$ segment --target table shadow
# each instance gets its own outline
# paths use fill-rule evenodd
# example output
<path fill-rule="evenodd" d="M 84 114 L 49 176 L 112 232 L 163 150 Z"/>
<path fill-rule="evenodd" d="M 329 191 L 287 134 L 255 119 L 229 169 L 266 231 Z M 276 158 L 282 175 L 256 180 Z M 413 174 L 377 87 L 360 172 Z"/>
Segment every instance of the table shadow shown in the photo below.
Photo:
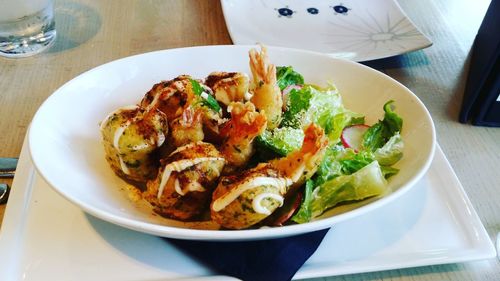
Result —
<path fill-rule="evenodd" d="M 464 61 L 463 62 L 463 66 L 457 74 L 458 80 L 457 78 L 458 83 L 455 83 L 453 88 L 451 89 L 451 93 L 450 101 L 447 107 L 447 114 L 449 118 L 453 121 L 459 121 L 460 113 L 462 109 L 466 93 L 467 80 L 469 75 L 470 67 L 472 52 L 472 47 L 468 53 Z M 473 126 L 469 121 L 465 123 L 471 126 Z"/>
<path fill-rule="evenodd" d="M 96 35 L 102 26 L 102 20 L 100 15 L 96 10 L 91 7 L 81 3 L 71 2 L 65 2 L 55 6 L 55 16 L 57 35 L 55 43 L 48 51 L 48 53 L 57 53 L 75 48 L 83 44 L 88 41 Z"/>
<path fill-rule="evenodd" d="M 429 60 L 427 56 L 423 50 L 420 50 L 412 52 L 387 58 L 361 62 L 363 64 L 370 67 L 381 71 L 386 69 L 399 68 L 408 68 L 420 66 L 429 64 Z"/>
<path fill-rule="evenodd" d="M 127 256 L 141 263 L 179 276 L 204 276 L 214 274 L 209 270 L 204 268 L 197 262 L 171 244 L 166 242 L 163 238 L 127 229 L 117 225 L 112 224 L 85 213 L 86 218 L 90 224 L 101 237 L 114 248 L 118 250 Z"/>

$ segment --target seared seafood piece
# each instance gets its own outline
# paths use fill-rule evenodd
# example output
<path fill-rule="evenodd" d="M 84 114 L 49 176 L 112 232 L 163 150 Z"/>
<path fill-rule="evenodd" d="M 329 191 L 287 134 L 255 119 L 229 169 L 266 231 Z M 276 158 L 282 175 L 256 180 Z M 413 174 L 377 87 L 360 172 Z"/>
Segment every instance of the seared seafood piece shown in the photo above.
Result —
<path fill-rule="evenodd" d="M 216 112 L 210 109 L 205 106 L 201 106 L 196 110 L 201 110 L 202 114 L 201 115 L 201 120 L 204 137 L 204 141 L 216 144 L 220 144 L 221 140 L 220 132 L 220 128 L 223 124 L 227 122 L 228 119 L 222 118 L 221 112 Z"/>
<path fill-rule="evenodd" d="M 150 109 L 155 108 L 165 113 L 169 121 L 169 126 L 180 128 L 184 125 L 186 126 L 186 131 L 194 135 L 191 141 L 203 140 L 206 135 L 212 140 L 219 135 L 219 125 L 223 123 L 220 113 L 209 107 L 205 106 L 205 102 L 209 96 L 213 96 L 212 90 L 207 86 L 195 80 L 190 75 L 182 75 L 171 80 L 158 83 L 145 95 L 141 102 L 141 106 Z M 180 132 L 178 136 L 174 135 L 171 137 L 181 137 L 173 140 L 177 143 L 186 143 L 185 137 L 188 137 L 184 132 Z"/>
<path fill-rule="evenodd" d="M 167 118 L 162 112 L 155 110 L 147 111 L 143 108 L 135 105 L 121 108 L 109 114 L 101 123 L 101 134 L 107 160 L 115 173 L 124 178 L 135 181 L 144 182 L 156 176 L 159 161 L 154 156 L 155 152 L 163 143 L 168 132 Z"/>
<path fill-rule="evenodd" d="M 202 141 L 204 138 L 203 126 L 201 118 L 202 118 L 202 114 L 201 110 L 196 110 L 189 106 L 181 115 L 181 116 L 174 120 L 170 123 L 171 135 L 172 142 L 175 147 L 178 147 L 194 142 Z"/>
<path fill-rule="evenodd" d="M 259 135 L 266 129 L 267 119 L 263 113 L 256 112 L 253 104 L 249 102 L 244 104 L 239 102 L 234 102 L 227 107 L 231 114 L 231 119 L 221 128 L 221 135 L 223 139 L 220 149 L 221 152 L 227 161 L 227 169 L 231 170 L 245 165 L 253 154 L 254 150 L 253 141 Z"/>
<path fill-rule="evenodd" d="M 239 175 L 235 175 L 223 177 L 220 181 L 212 196 L 211 213 L 211 218 L 223 227 L 231 229 L 240 229 L 249 227 L 259 222 L 264 219 L 283 204 L 285 194 L 292 181 L 284 177 L 273 167 L 268 164 L 259 164 L 258 166 Z"/>
<path fill-rule="evenodd" d="M 212 219 L 223 227 L 233 229 L 240 229 L 247 228 L 261 221 L 267 217 L 283 204 L 285 196 L 290 189 L 302 184 L 316 172 L 318 163 L 324 155 L 327 140 L 322 129 L 312 123 L 305 130 L 305 137 L 301 149 L 283 158 L 267 163 L 261 163 L 256 167 L 241 174 L 223 177 L 212 195 L 211 214 Z"/>
<path fill-rule="evenodd" d="M 163 81 L 154 85 L 151 90 L 149 90 L 140 102 L 140 106 L 146 108 L 147 110 L 158 109 L 166 115 L 169 121 L 178 118 L 187 107 L 194 103 L 195 99 L 193 92 L 188 90 L 191 85 L 191 77 L 187 75 L 182 75 L 168 81 Z"/>
<path fill-rule="evenodd" d="M 224 159 L 217 149 L 211 143 L 198 142 L 188 144 L 178 148 L 167 157 L 161 160 L 161 167 L 156 178 L 148 182 L 146 191 L 143 194 L 143 198 L 149 202 L 154 208 L 155 212 L 163 216 L 183 220 L 194 220 L 206 210 L 210 202 L 210 198 L 225 163 Z"/>
<path fill-rule="evenodd" d="M 253 94 L 251 101 L 259 111 L 264 111 L 268 120 L 268 128 L 271 129 L 277 128 L 281 120 L 283 103 L 281 91 L 277 83 L 276 68 L 275 64 L 271 64 L 267 55 L 267 49 L 263 46 L 261 46 L 261 53 L 254 49 L 251 49 L 249 53 L 250 61 L 250 67 L 252 75 L 252 80 L 250 86 L 250 90 Z"/>
<path fill-rule="evenodd" d="M 245 73 L 235 72 L 212 72 L 205 80 L 206 85 L 213 90 L 216 100 L 222 103 L 227 106 L 232 102 L 244 102 L 249 100 L 251 96 L 248 91 L 249 89 L 249 77 Z"/>

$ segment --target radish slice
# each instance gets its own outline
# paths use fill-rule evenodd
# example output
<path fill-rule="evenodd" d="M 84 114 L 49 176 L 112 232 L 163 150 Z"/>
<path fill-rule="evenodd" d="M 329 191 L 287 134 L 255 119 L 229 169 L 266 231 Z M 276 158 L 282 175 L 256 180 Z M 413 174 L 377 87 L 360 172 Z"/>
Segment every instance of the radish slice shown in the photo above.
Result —
<path fill-rule="evenodd" d="M 274 225 L 279 226 L 281 226 L 291 218 L 295 212 L 299 207 L 302 201 L 302 193 L 298 193 L 293 202 L 293 203 L 290 208 L 286 211 L 281 213 L 280 215 L 275 222 Z"/>
<path fill-rule="evenodd" d="M 362 124 L 360 125 L 355 125 L 344 128 L 344 129 L 341 136 L 341 141 L 344 147 L 354 149 L 357 153 L 361 147 L 364 133 L 370 128 L 370 126 Z"/>
<path fill-rule="evenodd" d="M 303 87 L 300 85 L 290 85 L 286 87 L 285 87 L 282 92 L 283 95 L 286 95 L 293 89 L 299 90 Z"/>
<path fill-rule="evenodd" d="M 287 100 L 288 94 L 289 94 L 291 90 L 296 89 L 294 90 L 299 90 L 303 87 L 299 85 L 290 85 L 285 88 L 284 88 L 282 92 L 283 106 L 283 110 L 286 110 Z"/>
<path fill-rule="evenodd" d="M 291 196 L 287 196 L 285 200 L 285 204 L 274 212 L 271 216 L 267 217 L 263 222 L 263 225 L 272 226 L 282 226 L 292 217 L 296 210 L 300 207 L 302 200 L 302 192 L 299 192 Z"/>

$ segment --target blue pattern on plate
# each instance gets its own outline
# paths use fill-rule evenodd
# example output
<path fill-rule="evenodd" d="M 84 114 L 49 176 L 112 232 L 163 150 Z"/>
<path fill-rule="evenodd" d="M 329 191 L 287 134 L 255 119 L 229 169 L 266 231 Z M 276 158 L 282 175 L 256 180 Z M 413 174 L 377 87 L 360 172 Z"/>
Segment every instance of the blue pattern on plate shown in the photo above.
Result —
<path fill-rule="evenodd" d="M 404 14 L 394 0 L 301 0 L 220 0 L 227 14 L 226 23 L 235 27 L 230 36 L 236 44 L 252 44 L 256 42 L 265 42 L 271 45 L 294 47 L 333 54 L 340 57 L 357 61 L 364 61 L 388 57 L 428 47 L 432 44 L 415 26 Z M 275 34 L 284 34 L 277 39 Z M 301 32 L 295 36 L 296 31 Z"/>
<path fill-rule="evenodd" d="M 315 15 L 319 13 L 319 9 L 312 7 L 310 8 L 308 8 L 307 11 L 310 15 L 311 14 Z"/>
<path fill-rule="evenodd" d="M 279 14 L 278 17 L 284 17 L 291 18 L 292 16 L 296 11 L 291 10 L 288 6 L 284 6 L 286 7 L 275 9 L 276 10 L 277 10 Z"/>
<path fill-rule="evenodd" d="M 342 4 L 340 4 L 338 5 L 330 7 L 335 11 L 336 14 L 340 14 L 347 15 L 347 13 L 350 9 L 346 7 Z"/>
<path fill-rule="evenodd" d="M 284 17 L 291 18 L 293 14 L 297 12 L 289 8 L 288 4 L 287 6 L 279 8 L 274 8 L 278 13 L 278 17 Z M 352 9 L 348 8 L 341 3 L 339 4 L 334 6 L 329 6 L 334 10 L 335 14 L 338 14 L 347 15 L 348 11 Z M 307 13 L 312 14 L 310 15 L 315 15 L 319 14 L 319 9 L 315 7 L 310 7 L 306 9 Z"/>

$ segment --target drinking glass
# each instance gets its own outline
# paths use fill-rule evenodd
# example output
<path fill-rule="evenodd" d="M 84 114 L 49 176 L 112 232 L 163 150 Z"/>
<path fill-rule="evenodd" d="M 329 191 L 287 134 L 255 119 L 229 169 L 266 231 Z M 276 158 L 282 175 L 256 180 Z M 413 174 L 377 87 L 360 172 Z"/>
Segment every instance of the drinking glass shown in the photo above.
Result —
<path fill-rule="evenodd" d="M 53 2 L 52 0 L 0 0 L 0 56 L 11 57 L 24 57 L 36 54 L 48 48 L 55 41 L 56 35 Z"/>

